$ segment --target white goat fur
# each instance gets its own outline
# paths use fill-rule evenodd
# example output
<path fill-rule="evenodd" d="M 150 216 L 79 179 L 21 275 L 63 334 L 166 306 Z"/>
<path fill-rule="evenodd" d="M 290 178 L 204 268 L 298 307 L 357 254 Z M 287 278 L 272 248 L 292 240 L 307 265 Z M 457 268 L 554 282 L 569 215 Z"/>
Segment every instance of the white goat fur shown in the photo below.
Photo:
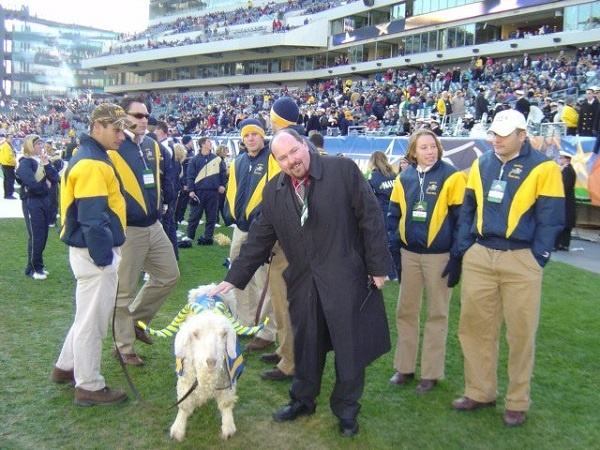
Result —
<path fill-rule="evenodd" d="M 177 396 L 178 400 L 184 396 L 197 379 L 198 385 L 192 393 L 182 402 L 178 406 L 178 414 L 170 430 L 170 437 L 181 442 L 185 436 L 187 420 L 196 407 L 200 407 L 208 400 L 214 398 L 220 412 L 222 421 L 220 438 L 226 439 L 234 435 L 236 431 L 233 414 L 234 405 L 237 400 L 235 383 L 229 386 L 230 382 L 225 362 L 227 357 L 235 358 L 237 336 L 229 320 L 220 314 L 209 310 L 187 318 L 174 339 L 175 356 L 183 360 L 183 374 L 178 376 L 177 387 Z M 212 289 L 215 285 L 210 285 L 191 290 L 188 299 L 192 302 L 199 296 Z"/>

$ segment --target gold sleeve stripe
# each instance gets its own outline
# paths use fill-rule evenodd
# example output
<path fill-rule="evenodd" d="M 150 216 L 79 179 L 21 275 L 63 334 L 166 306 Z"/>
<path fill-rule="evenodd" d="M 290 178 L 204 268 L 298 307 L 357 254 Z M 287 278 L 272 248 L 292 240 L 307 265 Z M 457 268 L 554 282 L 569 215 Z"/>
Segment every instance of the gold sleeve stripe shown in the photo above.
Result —
<path fill-rule="evenodd" d="M 208 162 L 205 167 L 203 167 L 197 175 L 195 179 L 195 184 L 206 178 L 219 174 L 220 170 L 220 158 L 215 158 Z"/>
<path fill-rule="evenodd" d="M 226 192 L 226 196 L 227 204 L 229 208 L 229 212 L 231 216 L 234 220 L 237 220 L 234 209 L 235 203 L 235 198 L 237 191 L 237 186 L 236 175 L 235 164 L 231 164 L 230 169 L 228 183 Z"/>
<path fill-rule="evenodd" d="M 142 189 L 135 175 L 127 163 L 117 151 L 109 150 L 108 153 L 121 179 L 125 190 L 132 198 L 143 210 L 146 215 L 148 213 Z"/>
<path fill-rule="evenodd" d="M 400 181 L 400 176 L 398 175 L 395 180 L 390 199 L 390 201 L 398 204 L 399 206 L 401 216 L 399 222 L 399 234 L 400 238 L 405 244 L 407 243 L 406 234 L 406 222 L 407 208 L 404 191 L 403 187 Z"/>
<path fill-rule="evenodd" d="M 564 197 L 564 193 L 560 171 L 557 165 L 552 161 L 547 161 L 535 167 L 523 182 L 515 194 L 508 215 L 506 237 L 509 238 L 515 230 L 524 214 L 531 209 L 540 196 L 561 198 Z"/>
<path fill-rule="evenodd" d="M 476 214 L 476 222 L 478 233 L 482 236 L 483 220 L 483 206 L 484 208 L 483 189 L 482 182 L 480 174 L 479 166 L 479 162 L 477 159 L 472 166 L 468 179 L 467 184 L 467 188 L 473 190 L 476 200 L 477 207 Z"/>

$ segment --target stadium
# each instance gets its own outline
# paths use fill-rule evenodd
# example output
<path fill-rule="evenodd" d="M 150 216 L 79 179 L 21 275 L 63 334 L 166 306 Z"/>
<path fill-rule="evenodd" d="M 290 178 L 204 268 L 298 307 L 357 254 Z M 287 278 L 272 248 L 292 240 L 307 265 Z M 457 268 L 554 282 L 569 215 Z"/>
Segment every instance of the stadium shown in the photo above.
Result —
<path fill-rule="evenodd" d="M 215 0 L 149 0 L 150 23 L 145 31 L 132 35 L 51 21 L 0 5 L 0 145 L 7 133 L 14 135 L 13 146 L 34 132 L 59 149 L 76 146 L 78 136 L 89 131 L 89 114 L 99 103 L 120 101 L 127 96 L 143 97 L 153 119 L 166 121 L 172 141 L 209 136 L 215 147 L 226 144 L 232 157 L 240 152 L 239 122 L 248 116 L 261 120 L 271 135 L 269 111 L 276 99 L 290 95 L 300 107 L 298 122 L 308 130 L 311 118 L 317 117 L 326 153 L 351 157 L 365 173 L 370 154 L 381 149 L 395 167 L 406 151 L 410 133 L 422 127 L 438 130 L 444 149 L 443 159 L 466 171 L 479 155 L 492 149 L 486 131 L 496 110 L 515 107 L 521 90 L 532 107 L 527 123 L 531 146 L 555 158 L 560 150 L 570 153 L 577 174 L 578 218 L 571 252 L 555 252 L 544 270 L 543 301 L 539 326 L 531 413 L 525 426 L 510 430 L 502 425 L 501 396 L 497 407 L 464 414 L 451 410 L 450 403 L 464 388 L 463 358 L 458 337 L 461 289 L 455 288 L 450 305 L 445 379 L 427 396 L 389 385 L 393 351 L 369 366 L 361 415 L 361 433 L 351 440 L 341 437 L 327 403 L 334 377 L 334 358 L 328 358 L 317 412 L 292 424 L 274 424 L 270 413 L 289 400 L 289 383 L 269 383 L 258 377 L 265 367 L 256 355 L 245 355 L 247 366 L 238 386 L 237 435 L 226 441 L 218 438 L 219 414 L 211 403 L 190 417 L 187 442 L 175 443 L 167 435 L 174 416 L 175 380 L 172 341 L 155 341 L 153 346 L 137 348 L 148 365 L 128 372 L 141 396 L 114 408 L 74 407 L 72 387 L 51 384 L 49 375 L 73 313 L 74 282 L 66 247 L 52 228 L 44 257 L 50 274 L 43 283 L 22 275 L 27 234 L 20 201 L 0 200 L 1 324 L 0 360 L 3 364 L 0 448 L 15 449 L 189 448 L 334 449 L 534 449 L 597 448 L 600 436 L 596 421 L 599 364 L 593 338 L 597 325 L 597 294 L 600 284 L 597 236 L 600 223 L 600 161 L 594 152 L 595 136 L 571 135 L 560 113 L 565 103 L 581 108 L 590 93 L 600 98 L 600 1 L 332 0 L 249 1 Z M 167 324 L 185 301 L 189 287 L 223 280 L 229 248 L 213 245 L 180 250 L 180 282 L 153 321 L 157 325 Z M 113 339 L 108 335 L 102 348 L 102 371 L 111 388 L 127 387 L 121 368 L 113 356 Z M 398 281 L 385 283 L 384 294 L 392 339 L 396 338 L 394 310 L 398 296 Z M 504 392 L 508 348 L 501 338 L 499 391 Z M 437 102 L 446 98 L 455 108 L 453 114 L 441 114 Z M 484 114 L 477 108 L 480 97 L 490 107 Z M 224 225 L 218 231 L 228 236 L 233 232 Z"/>

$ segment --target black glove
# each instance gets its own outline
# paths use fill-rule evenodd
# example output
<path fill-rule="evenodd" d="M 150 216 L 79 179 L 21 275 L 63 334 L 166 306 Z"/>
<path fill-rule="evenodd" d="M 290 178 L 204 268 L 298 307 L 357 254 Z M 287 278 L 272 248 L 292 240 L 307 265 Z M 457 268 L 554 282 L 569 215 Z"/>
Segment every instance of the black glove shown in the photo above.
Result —
<path fill-rule="evenodd" d="M 452 288 L 457 285 L 460 279 L 461 272 L 462 268 L 462 258 L 454 257 L 450 257 L 450 258 L 442 274 L 442 278 L 448 276 L 447 283 L 448 287 Z"/>

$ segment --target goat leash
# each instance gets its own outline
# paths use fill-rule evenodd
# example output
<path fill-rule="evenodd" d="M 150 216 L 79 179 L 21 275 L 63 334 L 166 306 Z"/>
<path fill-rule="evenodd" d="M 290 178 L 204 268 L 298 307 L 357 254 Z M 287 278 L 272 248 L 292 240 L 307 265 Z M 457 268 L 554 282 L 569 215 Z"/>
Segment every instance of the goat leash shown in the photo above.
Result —
<path fill-rule="evenodd" d="M 112 320 L 112 334 L 114 347 L 116 355 L 122 369 L 124 376 L 129 387 L 137 401 L 138 401 L 146 407 L 152 409 L 153 407 L 143 400 L 139 394 L 129 374 L 125 363 L 117 344 L 116 339 L 115 327 L 117 307 L 118 297 L 118 281 L 117 283 L 117 293 L 115 297 L 115 301 Z"/>
<path fill-rule="evenodd" d="M 274 254 L 275 253 L 271 252 L 268 262 L 268 266 L 267 275 L 263 289 L 261 295 L 257 308 L 255 316 L 255 321 L 254 325 L 256 326 L 260 323 L 260 319 L 262 315 L 262 311 L 264 304 L 268 288 L 270 272 L 271 270 L 271 264 Z"/>

